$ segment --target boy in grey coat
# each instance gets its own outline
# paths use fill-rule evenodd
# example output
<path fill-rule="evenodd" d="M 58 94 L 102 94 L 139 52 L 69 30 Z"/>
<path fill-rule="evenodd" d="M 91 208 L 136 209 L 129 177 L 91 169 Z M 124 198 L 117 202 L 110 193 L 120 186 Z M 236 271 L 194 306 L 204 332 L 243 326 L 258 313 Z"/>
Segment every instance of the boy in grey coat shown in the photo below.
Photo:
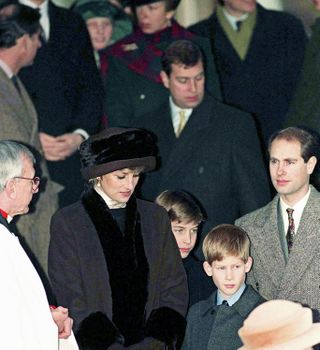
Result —
<path fill-rule="evenodd" d="M 203 252 L 206 260 L 204 263 L 204 269 L 208 276 L 212 277 L 213 281 L 218 289 L 207 299 L 192 306 L 188 314 L 186 334 L 182 348 L 184 350 L 235 350 L 243 345 L 238 335 L 238 331 L 245 319 L 254 308 L 265 301 L 252 287 L 245 284 L 246 273 L 250 271 L 252 264 L 252 259 L 249 255 L 250 241 L 245 231 L 233 225 L 224 224 L 216 227 L 209 232 L 204 241 L 203 246 Z"/>

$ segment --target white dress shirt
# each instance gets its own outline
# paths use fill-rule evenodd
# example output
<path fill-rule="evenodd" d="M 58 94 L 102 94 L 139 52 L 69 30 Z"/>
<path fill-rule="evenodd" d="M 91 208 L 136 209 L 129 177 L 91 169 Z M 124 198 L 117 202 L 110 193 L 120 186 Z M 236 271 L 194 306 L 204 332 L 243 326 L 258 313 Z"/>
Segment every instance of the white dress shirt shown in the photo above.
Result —
<path fill-rule="evenodd" d="M 309 189 L 306 195 L 298 202 L 293 206 L 290 206 L 283 201 L 284 200 L 280 198 L 280 203 L 281 213 L 283 221 L 285 233 L 287 234 L 289 223 L 288 218 L 288 214 L 286 210 L 287 208 L 291 208 L 294 210 L 293 213 L 293 217 L 295 229 L 295 233 L 297 233 L 303 211 L 306 204 L 309 198 L 311 190 L 309 186 Z"/>
<path fill-rule="evenodd" d="M 180 121 L 180 117 L 179 112 L 183 110 L 185 112 L 186 124 L 189 119 L 191 114 L 192 114 L 193 109 L 191 108 L 182 109 L 182 108 L 177 106 L 173 101 L 172 97 L 170 96 L 169 100 L 170 104 L 171 114 L 172 122 L 175 133 L 177 133 L 177 131 L 179 127 Z"/>

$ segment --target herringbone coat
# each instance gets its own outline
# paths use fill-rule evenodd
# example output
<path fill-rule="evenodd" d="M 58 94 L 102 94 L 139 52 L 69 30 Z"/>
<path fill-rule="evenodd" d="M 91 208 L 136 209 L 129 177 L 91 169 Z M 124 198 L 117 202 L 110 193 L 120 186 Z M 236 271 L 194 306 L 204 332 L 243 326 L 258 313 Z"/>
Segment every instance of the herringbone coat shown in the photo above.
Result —
<path fill-rule="evenodd" d="M 311 193 L 303 212 L 298 230 L 297 230 L 293 247 L 287 262 L 284 254 L 281 248 L 280 237 L 278 227 L 278 208 L 279 196 L 277 195 L 268 205 L 237 220 L 236 224 L 243 228 L 249 235 L 251 242 L 251 254 L 254 260 L 253 268 L 248 275 L 248 283 L 250 283 L 258 290 L 260 294 L 269 299 L 274 299 L 278 298 L 291 300 L 306 304 L 312 308 L 320 310 L 320 193 L 311 186 Z"/>
<path fill-rule="evenodd" d="M 0 140 L 9 139 L 22 142 L 30 146 L 41 153 L 41 147 L 38 135 L 38 124 L 37 115 L 32 103 L 21 81 L 18 79 L 19 92 L 11 81 L 1 68 L 0 71 L 0 123 L 1 121 L 0 136 Z M 62 187 L 48 179 L 48 173 L 45 161 L 42 159 L 40 165 L 42 174 L 38 173 L 36 175 L 41 175 L 42 183 L 39 195 L 36 195 L 37 199 L 34 212 L 19 217 L 16 225 L 19 232 L 25 239 L 27 244 L 38 260 L 46 272 L 47 266 L 47 254 L 49 242 L 49 225 L 51 217 L 57 209 L 57 193 Z"/>

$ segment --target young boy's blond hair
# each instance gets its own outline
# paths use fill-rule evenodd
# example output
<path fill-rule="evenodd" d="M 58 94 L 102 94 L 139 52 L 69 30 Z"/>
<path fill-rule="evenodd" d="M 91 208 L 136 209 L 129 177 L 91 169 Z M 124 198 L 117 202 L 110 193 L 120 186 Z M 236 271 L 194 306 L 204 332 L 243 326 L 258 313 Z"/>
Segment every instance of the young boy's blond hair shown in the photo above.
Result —
<path fill-rule="evenodd" d="M 202 248 L 205 259 L 210 265 L 215 261 L 219 261 L 223 260 L 226 256 L 233 256 L 238 257 L 246 263 L 250 255 L 250 241 L 248 236 L 246 232 L 242 229 L 234 225 L 228 224 L 223 224 L 215 227 L 207 234 L 204 240 Z"/>

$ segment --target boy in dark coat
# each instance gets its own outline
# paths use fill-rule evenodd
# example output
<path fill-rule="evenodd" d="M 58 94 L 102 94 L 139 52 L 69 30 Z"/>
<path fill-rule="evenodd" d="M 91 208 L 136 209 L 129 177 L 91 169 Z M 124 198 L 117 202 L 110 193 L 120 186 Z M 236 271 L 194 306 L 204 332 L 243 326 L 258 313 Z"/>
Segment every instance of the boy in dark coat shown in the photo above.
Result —
<path fill-rule="evenodd" d="M 225 224 L 216 227 L 209 232 L 203 243 L 203 252 L 206 260 L 204 263 L 204 269 L 208 276 L 212 277 L 213 281 L 218 289 L 206 300 L 200 302 L 192 306 L 188 314 L 186 334 L 182 348 L 184 350 L 191 350 L 195 349 L 200 350 L 237 350 L 242 344 L 238 334 L 239 329 L 250 312 L 258 305 L 265 301 L 252 287 L 245 284 L 246 273 L 250 271 L 252 264 L 252 259 L 249 255 L 250 241 L 245 231 L 233 225 Z"/>

